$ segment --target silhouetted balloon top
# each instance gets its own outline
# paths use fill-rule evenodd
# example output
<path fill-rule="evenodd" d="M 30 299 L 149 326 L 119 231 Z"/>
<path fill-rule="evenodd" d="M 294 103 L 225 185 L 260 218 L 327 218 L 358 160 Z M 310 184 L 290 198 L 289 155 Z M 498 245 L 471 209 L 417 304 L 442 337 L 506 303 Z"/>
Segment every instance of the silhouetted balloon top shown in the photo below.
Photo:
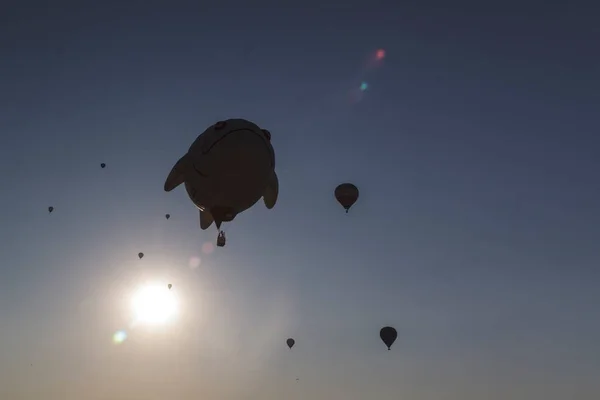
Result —
<path fill-rule="evenodd" d="M 397 337 L 397 332 L 395 328 L 388 326 L 381 328 L 380 333 L 380 337 L 381 339 L 388 348 L 388 350 L 391 350 L 391 347 L 395 341 Z"/>
<path fill-rule="evenodd" d="M 288 338 L 286 341 L 287 346 L 291 349 L 295 344 L 295 340 L 292 338 Z"/>
<path fill-rule="evenodd" d="M 49 206 L 48 208 L 48 212 L 51 213 L 53 212 L 54 208 L 55 207 Z"/>
<path fill-rule="evenodd" d="M 170 218 L 170 214 L 166 214 L 165 217 L 167 220 Z"/>
<path fill-rule="evenodd" d="M 342 183 L 335 188 L 334 195 L 337 201 L 343 206 L 347 213 L 351 207 L 355 204 L 359 196 L 359 190 L 354 184 L 350 183 Z"/>
<path fill-rule="evenodd" d="M 141 252 L 139 253 L 138 254 L 139 259 L 142 259 L 144 257 L 144 253 Z"/>
<path fill-rule="evenodd" d="M 104 163 L 102 163 L 100 164 L 101 168 L 105 168 L 106 166 L 106 164 Z"/>

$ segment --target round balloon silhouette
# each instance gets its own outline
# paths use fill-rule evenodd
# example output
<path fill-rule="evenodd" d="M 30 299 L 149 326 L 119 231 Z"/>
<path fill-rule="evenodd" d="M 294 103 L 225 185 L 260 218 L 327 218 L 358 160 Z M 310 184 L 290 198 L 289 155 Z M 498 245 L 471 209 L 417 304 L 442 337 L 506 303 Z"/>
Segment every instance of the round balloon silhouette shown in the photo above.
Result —
<path fill-rule="evenodd" d="M 388 326 L 381 328 L 380 333 L 380 337 L 381 339 L 388 348 L 388 350 L 391 350 L 391 347 L 397 338 L 397 332 L 395 328 Z"/>
<path fill-rule="evenodd" d="M 342 183 L 335 188 L 334 195 L 336 199 L 348 213 L 349 209 L 354 205 L 357 200 L 359 196 L 359 190 L 354 184 L 350 183 Z"/>
<path fill-rule="evenodd" d="M 292 338 L 288 338 L 286 341 L 286 343 L 290 350 L 295 344 L 295 340 Z"/>

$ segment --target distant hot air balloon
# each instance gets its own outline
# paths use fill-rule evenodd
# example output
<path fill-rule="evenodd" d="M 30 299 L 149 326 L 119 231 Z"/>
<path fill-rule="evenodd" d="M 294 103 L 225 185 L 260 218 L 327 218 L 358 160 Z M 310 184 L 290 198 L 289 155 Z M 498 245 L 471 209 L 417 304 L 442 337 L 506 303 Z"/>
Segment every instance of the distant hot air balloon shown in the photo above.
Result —
<path fill-rule="evenodd" d="M 295 340 L 292 338 L 288 338 L 286 342 L 287 346 L 291 349 L 295 344 Z"/>
<path fill-rule="evenodd" d="M 381 339 L 388 348 L 388 350 L 391 350 L 391 347 L 397 338 L 397 332 L 395 328 L 388 326 L 381 328 L 380 333 L 380 337 Z"/>
<path fill-rule="evenodd" d="M 106 166 L 106 164 L 104 163 L 102 163 L 100 164 L 101 168 L 105 168 Z"/>
<path fill-rule="evenodd" d="M 55 208 L 51 206 L 49 207 L 48 208 L 48 212 L 51 213 L 52 213 L 54 209 Z"/>
<path fill-rule="evenodd" d="M 350 183 L 342 183 L 335 188 L 334 194 L 337 201 L 343 206 L 347 214 L 351 207 L 355 204 L 359 196 L 359 190 L 354 184 Z"/>
<path fill-rule="evenodd" d="M 144 257 L 144 253 L 141 252 L 139 253 L 138 254 L 139 259 L 142 259 Z"/>
<path fill-rule="evenodd" d="M 170 290 L 172 288 L 172 284 L 168 284 L 168 289 Z"/>
<path fill-rule="evenodd" d="M 165 217 L 167 220 L 170 218 L 170 214 L 166 214 Z"/>

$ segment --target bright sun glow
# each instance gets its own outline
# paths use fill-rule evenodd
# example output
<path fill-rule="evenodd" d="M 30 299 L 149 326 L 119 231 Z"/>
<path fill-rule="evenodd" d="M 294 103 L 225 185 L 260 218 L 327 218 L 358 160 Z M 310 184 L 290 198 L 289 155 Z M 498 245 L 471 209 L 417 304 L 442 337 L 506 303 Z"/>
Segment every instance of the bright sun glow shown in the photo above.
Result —
<path fill-rule="evenodd" d="M 164 324 L 176 316 L 178 307 L 176 299 L 172 291 L 169 290 L 166 285 L 147 285 L 140 288 L 135 294 L 132 299 L 132 306 L 135 316 L 137 322 L 155 325 Z"/>

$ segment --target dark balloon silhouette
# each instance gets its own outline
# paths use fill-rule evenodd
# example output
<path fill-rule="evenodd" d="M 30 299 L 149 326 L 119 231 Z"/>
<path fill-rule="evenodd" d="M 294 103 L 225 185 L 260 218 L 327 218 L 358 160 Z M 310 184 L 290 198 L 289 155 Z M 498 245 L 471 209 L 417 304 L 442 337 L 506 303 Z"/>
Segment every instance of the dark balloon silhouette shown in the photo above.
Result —
<path fill-rule="evenodd" d="M 380 330 L 380 337 L 381 339 L 388 348 L 388 350 L 391 350 L 391 347 L 397 338 L 397 332 L 395 328 L 388 326 L 384 327 Z"/>
<path fill-rule="evenodd" d="M 144 253 L 141 252 L 139 253 L 138 254 L 139 259 L 142 259 L 144 257 Z"/>
<path fill-rule="evenodd" d="M 170 218 L 170 214 L 166 214 L 165 217 L 167 220 Z"/>
<path fill-rule="evenodd" d="M 101 168 L 105 168 L 106 166 L 106 164 L 104 163 L 102 163 L 100 164 Z"/>
<path fill-rule="evenodd" d="M 359 190 L 354 184 L 350 183 L 342 183 L 335 188 L 334 195 L 337 201 L 343 206 L 347 214 L 351 207 L 355 204 L 359 196 Z"/>
<path fill-rule="evenodd" d="M 287 346 L 291 349 L 295 344 L 295 340 L 292 338 L 288 338 L 286 342 Z"/>
<path fill-rule="evenodd" d="M 185 155 L 176 162 L 165 181 L 164 190 L 168 192 L 183 184 L 189 198 L 199 211 L 199 225 L 202 230 L 208 229 L 213 223 L 220 232 L 222 222 L 232 222 L 237 215 L 252 207 L 262 198 L 267 209 L 272 209 L 277 201 L 279 190 L 279 183 L 275 168 L 275 151 L 271 143 L 271 133 L 244 119 L 229 119 L 217 123 L 207 128 L 191 145 Z M 225 237 L 217 239 L 217 246 L 224 247 Z"/>
<path fill-rule="evenodd" d="M 168 284 L 168 289 L 170 290 L 172 288 L 172 284 Z"/>
<path fill-rule="evenodd" d="M 52 213 L 54 209 L 55 208 L 51 206 L 49 207 L 48 208 L 48 212 L 51 213 Z"/>

